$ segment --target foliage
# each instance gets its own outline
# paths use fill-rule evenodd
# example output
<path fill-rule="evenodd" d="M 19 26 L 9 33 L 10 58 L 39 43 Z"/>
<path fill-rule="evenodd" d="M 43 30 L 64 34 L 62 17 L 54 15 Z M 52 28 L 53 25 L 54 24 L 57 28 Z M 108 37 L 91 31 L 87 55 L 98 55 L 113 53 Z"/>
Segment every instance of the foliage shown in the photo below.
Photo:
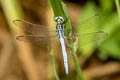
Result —
<path fill-rule="evenodd" d="M 98 54 L 101 59 L 106 59 L 110 57 L 115 59 L 119 59 L 120 61 L 120 53 L 119 55 L 120 49 L 120 45 L 119 47 L 120 40 L 120 36 L 119 36 L 120 34 L 119 29 L 120 31 L 119 18 L 118 19 L 119 12 L 117 16 L 117 11 L 113 11 L 114 7 L 114 3 L 113 0 L 109 1 L 110 0 L 103 1 L 105 0 L 99 0 L 100 4 L 100 6 L 95 5 L 92 1 L 92 3 L 90 2 L 87 3 L 84 7 L 82 13 L 83 15 L 80 16 L 80 19 L 84 19 L 90 15 L 97 13 L 103 14 L 104 15 L 104 19 L 103 19 L 97 24 L 100 24 L 95 26 L 95 24 L 94 26 L 98 29 L 103 30 L 109 34 L 109 36 L 104 39 L 101 44 L 102 45 L 96 46 L 99 50 L 100 51 L 99 54 Z M 82 50 L 83 53 L 82 54 L 87 57 L 88 56 L 89 56 L 93 53 L 94 47 L 89 46 L 89 47 L 86 48 L 86 47 L 83 49 Z M 119 7 L 117 4 L 117 8 Z M 93 25 L 89 25 L 89 26 L 93 26 Z M 81 49 L 80 50 L 81 52 Z"/>

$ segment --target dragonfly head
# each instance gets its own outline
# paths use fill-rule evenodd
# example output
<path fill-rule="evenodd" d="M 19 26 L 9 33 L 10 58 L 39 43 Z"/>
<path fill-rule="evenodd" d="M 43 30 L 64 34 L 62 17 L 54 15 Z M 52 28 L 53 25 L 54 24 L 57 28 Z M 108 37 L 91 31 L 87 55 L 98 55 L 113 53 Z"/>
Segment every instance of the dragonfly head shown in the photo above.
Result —
<path fill-rule="evenodd" d="M 64 18 L 62 16 L 58 16 L 53 19 L 58 23 L 63 23 L 64 22 Z"/>

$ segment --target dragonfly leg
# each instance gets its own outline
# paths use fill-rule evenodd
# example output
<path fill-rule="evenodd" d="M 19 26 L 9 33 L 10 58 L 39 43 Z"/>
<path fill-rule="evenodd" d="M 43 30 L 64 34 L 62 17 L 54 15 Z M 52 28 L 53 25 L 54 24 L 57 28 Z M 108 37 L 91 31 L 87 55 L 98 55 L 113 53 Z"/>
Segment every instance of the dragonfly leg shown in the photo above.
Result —
<path fill-rule="evenodd" d="M 62 23 L 63 24 L 64 24 L 70 19 L 66 18 L 65 19 Z"/>

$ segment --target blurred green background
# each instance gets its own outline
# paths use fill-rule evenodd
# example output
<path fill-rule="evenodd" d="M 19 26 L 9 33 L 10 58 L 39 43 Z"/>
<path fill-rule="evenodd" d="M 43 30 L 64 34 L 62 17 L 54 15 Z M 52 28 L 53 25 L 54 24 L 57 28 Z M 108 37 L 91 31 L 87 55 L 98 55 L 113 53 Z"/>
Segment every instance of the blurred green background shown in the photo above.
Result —
<path fill-rule="evenodd" d="M 78 76 L 77 77 L 77 72 L 74 65 L 74 62 L 71 56 L 69 46 L 66 45 L 68 53 L 69 63 L 69 76 L 65 75 L 64 66 L 62 58 L 62 54 L 61 50 L 60 45 L 58 42 L 54 42 L 54 47 L 56 51 L 52 53 L 51 50 L 53 49 L 48 48 L 49 45 L 43 47 L 45 41 L 42 42 L 41 46 L 35 46 L 30 43 L 34 43 L 35 42 L 26 43 L 18 41 L 14 38 L 19 35 L 24 33 L 24 30 L 20 27 L 24 25 L 21 25 L 17 26 L 13 24 L 13 20 L 18 19 L 23 19 L 30 22 L 47 26 L 48 29 L 55 29 L 54 15 L 53 10 L 51 6 L 50 1 L 53 1 L 53 3 L 53 4 L 58 5 L 54 1 L 58 1 L 56 0 L 1 0 L 0 3 L 0 80 L 55 80 L 53 79 L 62 80 L 80 80 Z M 98 41 L 94 43 L 93 41 L 92 45 L 85 45 L 85 47 L 81 48 L 81 43 L 87 42 L 87 40 L 83 38 L 79 38 L 77 44 L 78 46 L 76 54 L 77 55 L 81 70 L 83 75 L 86 80 L 112 80 L 120 80 L 120 25 L 120 1 L 118 0 L 63 0 L 63 1 L 66 5 L 72 26 L 73 30 L 75 28 L 74 25 L 81 24 L 85 24 L 83 25 L 78 25 L 80 26 L 77 32 L 85 32 L 102 30 L 109 34 L 105 37 L 99 41 Z M 94 16 L 96 14 L 102 14 L 102 16 L 98 17 Z M 91 38 L 87 38 L 87 39 L 92 40 Z M 49 40 L 47 43 L 51 43 Z M 55 57 L 52 56 L 54 55 Z"/>

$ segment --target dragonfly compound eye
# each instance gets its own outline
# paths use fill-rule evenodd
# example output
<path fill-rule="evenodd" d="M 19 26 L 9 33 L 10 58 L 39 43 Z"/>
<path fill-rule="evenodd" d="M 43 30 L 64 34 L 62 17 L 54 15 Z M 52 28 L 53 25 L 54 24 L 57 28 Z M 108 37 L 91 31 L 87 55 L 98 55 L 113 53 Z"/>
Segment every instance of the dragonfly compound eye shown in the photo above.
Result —
<path fill-rule="evenodd" d="M 56 21 L 61 20 L 63 23 L 64 19 L 62 16 L 58 16 L 53 19 Z"/>

